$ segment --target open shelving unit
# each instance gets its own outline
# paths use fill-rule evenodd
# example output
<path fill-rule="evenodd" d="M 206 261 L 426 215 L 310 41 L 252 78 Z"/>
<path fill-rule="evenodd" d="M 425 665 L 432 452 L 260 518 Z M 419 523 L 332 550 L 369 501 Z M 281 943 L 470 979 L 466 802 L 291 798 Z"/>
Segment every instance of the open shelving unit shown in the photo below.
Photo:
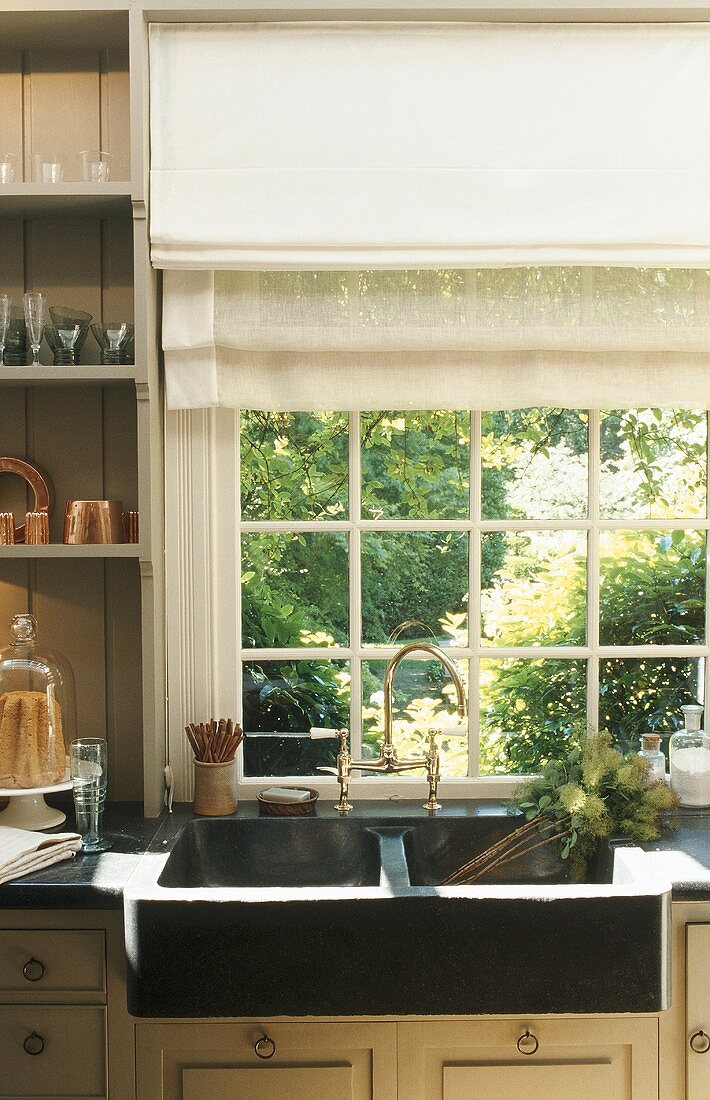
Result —
<path fill-rule="evenodd" d="M 20 179 L 0 189 L 0 291 L 9 293 L 19 308 L 24 291 L 43 291 L 49 304 L 87 310 L 95 320 L 126 320 L 135 323 L 135 366 L 100 366 L 97 346 L 90 334 L 79 367 L 54 367 L 45 343 L 39 367 L 0 367 L 0 454 L 24 458 L 42 469 L 53 489 L 50 545 L 0 547 L 0 646 L 7 643 L 6 627 L 12 614 L 28 609 L 37 616 L 42 644 L 67 654 L 76 673 L 79 734 L 105 736 L 109 743 L 110 799 L 143 799 L 148 817 L 162 809 L 165 733 L 162 439 L 155 278 L 150 266 L 147 221 L 147 106 L 144 100 L 145 25 L 130 0 L 10 0 L 0 13 L 0 151 L 18 155 Z M 66 500 L 113 498 L 140 512 L 139 545 L 65 546 L 61 540 Z M 113 155 L 111 182 L 104 185 L 81 182 L 79 151 L 102 148 Z M 32 154 L 58 152 L 65 167 L 65 183 L 52 185 L 31 182 Z M 3 505 L 21 515 L 29 504 L 21 481 L 3 476 Z"/>

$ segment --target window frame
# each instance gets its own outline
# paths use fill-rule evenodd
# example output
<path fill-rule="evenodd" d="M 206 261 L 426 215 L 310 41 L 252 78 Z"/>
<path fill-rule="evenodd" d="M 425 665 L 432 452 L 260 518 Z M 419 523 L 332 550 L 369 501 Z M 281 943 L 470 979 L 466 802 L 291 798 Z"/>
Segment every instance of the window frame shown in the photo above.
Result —
<path fill-rule="evenodd" d="M 349 519 L 299 521 L 241 520 L 239 463 L 237 464 L 237 562 L 241 563 L 241 533 L 345 532 L 349 539 L 349 584 L 350 646 L 270 648 L 243 648 L 241 633 L 241 598 L 237 593 L 238 714 L 242 714 L 242 677 L 244 661 L 337 659 L 349 661 L 351 752 L 361 759 L 362 661 L 390 659 L 404 643 L 375 647 L 362 645 L 360 536 L 366 531 L 463 531 L 469 536 L 469 592 L 468 615 L 469 641 L 468 647 L 447 647 L 447 655 L 469 662 L 468 736 L 469 776 L 461 777 L 442 776 L 440 793 L 443 798 L 471 797 L 506 798 L 524 776 L 478 775 L 480 724 L 480 661 L 499 658 L 548 658 L 585 660 L 587 675 L 586 702 L 587 723 L 598 729 L 600 661 L 606 658 L 699 658 L 704 660 L 703 683 L 705 701 L 710 697 L 710 458 L 710 413 L 706 413 L 708 440 L 706 447 L 706 514 L 682 520 L 622 518 L 610 519 L 600 517 L 601 418 L 598 410 L 584 410 L 588 418 L 588 517 L 553 520 L 483 519 L 481 513 L 481 410 L 471 410 L 471 439 L 469 451 L 470 516 L 455 520 L 361 519 L 361 479 L 360 412 L 349 412 Z M 610 530 L 660 530 L 701 530 L 706 534 L 705 599 L 705 644 L 681 647 L 665 645 L 602 646 L 599 640 L 600 534 Z M 572 530 L 585 532 L 587 540 L 587 637 L 585 646 L 500 647 L 482 643 L 480 564 L 482 535 L 489 531 L 541 531 Z M 424 788 L 423 779 L 406 775 L 375 778 L 354 772 L 351 787 L 356 798 L 391 799 L 417 798 Z M 247 796 L 275 780 L 309 785 L 324 794 L 335 794 L 335 780 L 319 776 L 245 776 L 241 754 L 238 765 L 238 781 Z M 238 456 L 240 444 L 240 410 L 235 413 Z"/>

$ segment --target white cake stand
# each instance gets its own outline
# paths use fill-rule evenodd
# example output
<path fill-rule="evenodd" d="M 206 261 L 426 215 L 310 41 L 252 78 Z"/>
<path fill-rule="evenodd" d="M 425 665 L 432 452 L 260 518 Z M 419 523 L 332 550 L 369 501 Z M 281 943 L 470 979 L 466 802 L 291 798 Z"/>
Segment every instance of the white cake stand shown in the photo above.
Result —
<path fill-rule="evenodd" d="M 9 806 L 0 812 L 0 826 L 4 826 L 35 831 L 44 830 L 63 824 L 67 816 L 61 811 L 47 805 L 43 795 L 72 789 L 72 784 L 68 769 L 63 782 L 38 788 L 22 789 L 0 788 L 0 799 L 10 798 Z"/>

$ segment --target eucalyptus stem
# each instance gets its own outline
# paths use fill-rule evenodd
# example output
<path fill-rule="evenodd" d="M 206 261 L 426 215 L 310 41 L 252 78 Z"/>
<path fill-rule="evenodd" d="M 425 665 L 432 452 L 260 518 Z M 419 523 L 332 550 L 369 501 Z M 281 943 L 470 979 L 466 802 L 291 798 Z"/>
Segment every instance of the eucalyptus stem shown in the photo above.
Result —
<path fill-rule="evenodd" d="M 506 865 L 556 840 L 565 839 L 571 835 L 571 815 L 558 819 L 547 815 L 547 820 L 540 814 L 485 850 L 473 859 L 468 861 L 445 878 L 442 882 L 442 886 L 469 884 L 498 867 Z M 533 831 L 541 834 L 550 829 L 554 830 L 550 836 L 534 844 L 530 843 Z"/>

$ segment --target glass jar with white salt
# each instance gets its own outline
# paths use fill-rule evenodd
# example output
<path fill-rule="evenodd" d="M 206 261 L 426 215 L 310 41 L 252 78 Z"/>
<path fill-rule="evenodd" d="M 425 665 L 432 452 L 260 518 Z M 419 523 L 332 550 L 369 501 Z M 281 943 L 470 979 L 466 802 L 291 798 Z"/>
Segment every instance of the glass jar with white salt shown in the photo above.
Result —
<path fill-rule="evenodd" d="M 678 731 L 671 736 L 669 745 L 670 757 L 671 785 L 678 795 L 682 806 L 701 808 L 710 807 L 710 736 L 701 729 L 703 707 L 699 705 L 686 705 L 681 708 L 684 718 L 684 729 Z"/>

